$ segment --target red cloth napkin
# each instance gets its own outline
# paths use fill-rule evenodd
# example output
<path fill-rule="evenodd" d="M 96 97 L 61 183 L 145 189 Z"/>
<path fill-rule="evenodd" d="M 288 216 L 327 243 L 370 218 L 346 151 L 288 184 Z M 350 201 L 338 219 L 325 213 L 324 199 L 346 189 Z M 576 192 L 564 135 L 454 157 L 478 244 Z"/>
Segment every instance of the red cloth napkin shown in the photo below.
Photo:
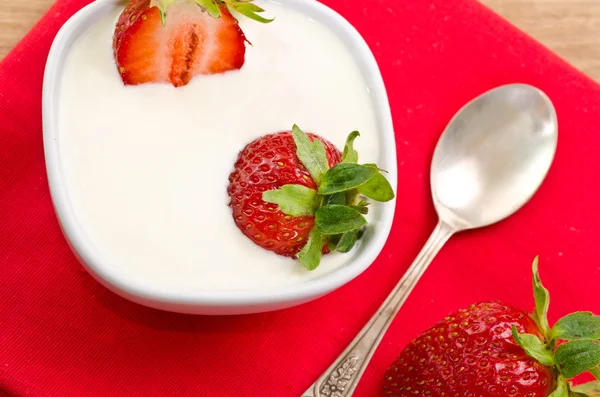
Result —
<path fill-rule="evenodd" d="M 530 203 L 513 217 L 493 227 L 458 235 L 444 248 L 401 311 L 370 365 L 355 396 L 376 396 L 384 370 L 411 338 L 453 310 L 480 300 L 499 299 L 526 309 L 531 309 L 530 265 L 535 255 L 540 254 L 542 279 L 552 293 L 551 320 L 576 309 L 600 312 L 597 288 L 600 272 L 600 207 L 594 188 L 600 177 L 600 87 L 473 0 L 373 0 L 368 3 L 345 0 L 323 1 L 349 19 L 365 37 L 377 57 L 388 88 L 397 136 L 399 175 L 398 207 L 393 230 L 380 258 L 360 277 L 337 291 L 314 302 L 280 312 L 234 317 L 187 316 L 157 311 L 133 304 L 111 293 L 91 278 L 75 260 L 59 230 L 48 192 L 43 155 L 40 100 L 45 59 L 53 37 L 62 24 L 89 0 L 60 0 L 0 66 L 0 389 L 10 396 L 59 397 L 116 396 L 297 397 L 322 373 L 368 320 L 414 258 L 436 223 L 428 186 L 429 165 L 435 143 L 448 120 L 468 100 L 497 85 L 521 81 L 543 88 L 555 103 L 561 124 L 557 156 L 546 182 Z"/>

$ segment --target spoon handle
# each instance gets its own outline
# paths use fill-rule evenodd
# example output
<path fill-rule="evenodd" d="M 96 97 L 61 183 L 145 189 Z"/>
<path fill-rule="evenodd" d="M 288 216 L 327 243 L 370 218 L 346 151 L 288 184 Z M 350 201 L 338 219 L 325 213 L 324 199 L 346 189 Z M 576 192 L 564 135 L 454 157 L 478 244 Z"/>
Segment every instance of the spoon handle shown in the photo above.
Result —
<path fill-rule="evenodd" d="M 445 223 L 440 221 L 427 242 L 410 267 L 375 315 L 370 320 L 346 349 L 312 386 L 301 397 L 350 397 L 356 389 L 358 383 L 377 347 L 381 341 L 385 333 L 404 302 L 431 262 L 447 240 L 455 233 L 454 229 Z"/>

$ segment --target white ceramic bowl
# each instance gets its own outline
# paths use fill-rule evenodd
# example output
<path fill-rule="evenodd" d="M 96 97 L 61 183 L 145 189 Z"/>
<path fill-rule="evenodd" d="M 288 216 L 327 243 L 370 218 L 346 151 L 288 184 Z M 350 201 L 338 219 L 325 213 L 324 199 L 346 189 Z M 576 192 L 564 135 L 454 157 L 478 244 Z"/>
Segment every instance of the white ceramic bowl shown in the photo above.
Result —
<path fill-rule="evenodd" d="M 185 313 L 219 315 L 253 313 L 280 309 L 308 302 L 332 291 L 350 281 L 366 269 L 377 257 L 385 243 L 391 228 L 395 206 L 395 201 L 382 205 L 381 211 L 377 211 L 376 227 L 369 229 L 365 234 L 363 243 L 351 253 L 349 263 L 335 271 L 321 277 L 291 286 L 258 290 L 230 291 L 180 291 L 147 285 L 119 272 L 118 267 L 107 262 L 97 250 L 74 213 L 65 182 L 59 148 L 61 132 L 58 122 L 58 106 L 61 75 L 67 54 L 75 40 L 102 16 L 122 5 L 121 0 L 97 0 L 81 10 L 66 23 L 55 38 L 46 66 L 43 91 L 43 111 L 44 143 L 48 177 L 52 199 L 61 226 L 68 243 L 84 267 L 101 283 L 114 292 L 128 299 L 143 305 L 165 310 Z M 397 172 L 394 133 L 390 109 L 384 84 L 376 62 L 368 46 L 351 24 L 333 10 L 314 0 L 282 0 L 283 5 L 291 7 L 324 24 L 339 36 L 354 56 L 367 82 L 375 109 L 382 146 L 379 165 L 389 171 L 388 178 L 396 192 Z"/>

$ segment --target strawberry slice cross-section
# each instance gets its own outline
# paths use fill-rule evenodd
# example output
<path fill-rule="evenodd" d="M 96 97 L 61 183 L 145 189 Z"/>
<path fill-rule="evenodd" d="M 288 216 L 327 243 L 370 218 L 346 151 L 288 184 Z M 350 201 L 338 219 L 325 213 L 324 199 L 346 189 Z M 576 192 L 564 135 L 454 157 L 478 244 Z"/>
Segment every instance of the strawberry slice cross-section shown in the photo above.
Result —
<path fill-rule="evenodd" d="M 246 49 L 245 45 L 246 39 L 236 19 L 230 11 L 229 7 L 237 11 L 237 1 L 203 0 L 199 2 L 188 0 L 168 1 L 169 5 L 153 0 L 131 0 L 120 16 L 115 29 L 113 44 L 115 61 L 122 79 L 126 85 L 136 85 L 148 83 L 169 83 L 176 87 L 187 85 L 193 77 L 204 74 L 216 74 L 238 69 L 244 65 Z M 248 1 L 244 7 L 252 6 L 250 10 L 260 22 L 269 21 L 254 14 L 263 10 Z M 211 4 L 210 9 L 199 4 Z"/>

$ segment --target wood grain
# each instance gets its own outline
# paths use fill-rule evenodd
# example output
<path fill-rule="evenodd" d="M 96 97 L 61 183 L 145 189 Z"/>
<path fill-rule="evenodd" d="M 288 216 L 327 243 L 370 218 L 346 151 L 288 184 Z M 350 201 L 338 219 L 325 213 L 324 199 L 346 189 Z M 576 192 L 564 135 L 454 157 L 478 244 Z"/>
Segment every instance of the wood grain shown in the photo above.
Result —
<path fill-rule="evenodd" d="M 482 2 L 490 7 L 521 29 L 541 42 L 572 64 L 598 81 L 600 81 L 600 28 L 600 0 L 483 0 Z"/>
<path fill-rule="evenodd" d="M 0 8 L 0 59 L 3 59 L 6 54 L 29 30 L 54 2 L 54 0 L 17 0 L 15 1 L 6 1 Z"/>
<path fill-rule="evenodd" d="M 546 45 L 561 56 L 592 77 L 600 82 L 600 21 L 600 0 L 480 0 L 485 4 L 492 8 L 515 25 Z M 5 2 L 0 9 L 0 58 L 1 60 L 6 54 L 43 14 L 55 0 L 19 0 Z"/>

